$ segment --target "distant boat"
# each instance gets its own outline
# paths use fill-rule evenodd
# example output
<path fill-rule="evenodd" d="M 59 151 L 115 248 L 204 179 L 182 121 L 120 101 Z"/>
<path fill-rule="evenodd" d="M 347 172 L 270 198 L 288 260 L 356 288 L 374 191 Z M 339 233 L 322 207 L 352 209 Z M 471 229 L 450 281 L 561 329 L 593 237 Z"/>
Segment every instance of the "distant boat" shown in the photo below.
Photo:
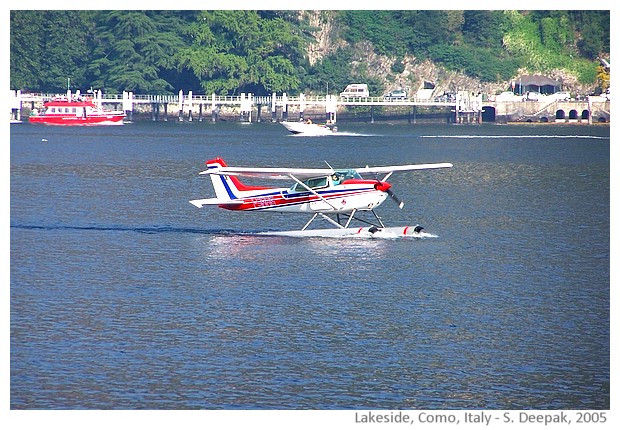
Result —
<path fill-rule="evenodd" d="M 290 132 L 296 134 L 300 134 L 313 136 L 328 135 L 334 134 L 337 130 L 336 126 L 331 126 L 323 124 L 315 124 L 311 122 L 291 122 L 285 121 L 280 123 Z"/>
<path fill-rule="evenodd" d="M 75 126 L 80 125 L 123 125 L 123 120 L 125 117 L 125 113 L 121 111 L 106 111 L 95 104 L 88 98 L 69 99 L 65 98 L 59 98 L 44 103 L 45 112 L 39 113 L 34 110 L 28 120 L 34 124 L 61 125 Z"/>

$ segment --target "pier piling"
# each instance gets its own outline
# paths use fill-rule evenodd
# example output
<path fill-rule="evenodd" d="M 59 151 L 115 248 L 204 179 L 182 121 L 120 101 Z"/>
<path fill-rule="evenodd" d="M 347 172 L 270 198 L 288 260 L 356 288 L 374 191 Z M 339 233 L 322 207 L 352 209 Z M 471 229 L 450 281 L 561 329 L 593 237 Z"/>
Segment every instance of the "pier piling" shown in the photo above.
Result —
<path fill-rule="evenodd" d="M 187 101 L 188 109 L 188 121 L 191 122 L 193 121 L 192 113 L 193 107 L 193 92 L 190 90 L 188 93 Z"/>
<path fill-rule="evenodd" d="M 538 101 L 496 100 L 480 93 L 469 91 L 458 91 L 455 98 L 442 97 L 423 99 L 411 98 L 395 100 L 386 100 L 382 97 L 358 97 L 342 98 L 335 95 L 313 96 L 300 95 L 292 97 L 285 93 L 278 97 L 274 91 L 271 96 L 259 97 L 249 93 L 238 96 L 195 96 L 191 90 L 185 98 L 181 90 L 178 95 L 135 95 L 130 91 L 103 96 L 100 90 L 92 90 L 93 102 L 98 105 L 107 104 L 123 110 L 128 120 L 133 121 L 133 113 L 150 114 L 152 121 L 168 121 L 168 104 L 172 103 L 171 115 L 178 115 L 179 122 L 185 119 L 183 111 L 187 105 L 188 120 L 193 122 L 197 103 L 199 122 L 210 106 L 212 122 L 216 122 L 222 113 L 235 112 L 242 121 L 252 121 L 252 116 L 256 111 L 257 121 L 261 121 L 262 105 L 271 106 L 271 122 L 290 120 L 291 111 L 302 120 L 318 113 L 316 109 L 324 109 L 326 122 L 335 123 L 338 109 L 345 110 L 350 107 L 367 107 L 370 111 L 370 122 L 379 121 L 385 112 L 374 109 L 379 105 L 387 109 L 407 106 L 412 110 L 403 116 L 404 120 L 414 124 L 419 120 L 418 107 L 424 107 L 424 118 L 429 110 L 433 117 L 443 114 L 448 122 L 460 124 L 478 124 L 482 122 L 554 122 L 605 123 L 611 120 L 609 97 L 604 96 L 589 96 L 583 100 L 558 101 L 552 98 L 544 98 Z M 11 90 L 10 113 L 12 123 L 23 119 L 25 110 L 27 115 L 34 110 L 43 108 L 44 103 L 59 97 L 72 97 L 70 90 L 66 95 L 25 93 L 19 90 Z M 163 103 L 163 115 L 159 114 Z"/>
<path fill-rule="evenodd" d="M 179 122 L 182 122 L 183 120 L 183 101 L 184 103 L 183 96 L 183 91 L 181 90 L 179 91 L 178 106 L 178 118 Z"/>

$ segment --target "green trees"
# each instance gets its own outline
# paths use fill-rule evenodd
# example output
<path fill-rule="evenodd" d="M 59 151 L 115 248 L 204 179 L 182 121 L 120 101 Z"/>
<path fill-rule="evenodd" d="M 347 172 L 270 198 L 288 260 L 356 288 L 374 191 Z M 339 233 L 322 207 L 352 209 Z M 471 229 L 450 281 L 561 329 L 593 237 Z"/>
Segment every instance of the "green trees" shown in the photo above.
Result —
<path fill-rule="evenodd" d="M 562 11 L 539 11 L 531 13 L 520 13 L 515 11 L 505 12 L 507 20 L 506 32 L 503 39 L 505 51 L 513 57 L 518 59 L 521 67 L 542 73 L 555 69 L 564 69 L 574 73 L 578 76 L 581 82 L 588 83 L 593 83 L 596 78 L 596 72 L 597 62 L 592 61 L 608 47 L 609 37 L 603 36 L 604 28 L 609 25 L 609 11 L 593 11 L 584 15 L 572 13 L 575 19 L 570 18 L 570 13 Z M 587 43 L 578 37 L 579 31 L 596 33 L 599 37 L 597 42 Z M 588 49 L 583 50 L 586 44 Z"/>
<path fill-rule="evenodd" d="M 257 11 L 206 11 L 199 14 L 197 21 L 189 26 L 188 31 L 191 41 L 190 45 L 179 51 L 179 67 L 189 69 L 199 78 L 202 89 L 207 93 L 225 94 L 229 92 L 243 91 L 255 93 L 278 92 L 296 90 L 300 87 L 301 81 L 298 71 L 304 60 L 304 42 L 293 25 L 278 16 L 267 14 L 263 17 Z"/>
<path fill-rule="evenodd" d="M 494 11 L 475 10 L 471 11 L 464 11 L 463 16 L 464 19 L 462 28 L 462 32 L 466 41 L 472 45 L 480 48 L 501 49 L 502 45 L 502 38 L 506 28 L 506 19 L 502 11 Z"/>
<path fill-rule="evenodd" d="M 320 94 L 326 94 L 329 88 L 342 90 L 349 83 L 355 80 L 351 75 L 351 68 L 352 54 L 351 50 L 346 48 L 337 51 L 334 55 L 328 56 L 321 61 L 315 64 L 311 69 L 305 81 L 306 85 L 304 89 L 305 92 L 311 91 Z"/>
<path fill-rule="evenodd" d="M 574 22 L 575 29 L 582 34 L 577 43 L 580 50 L 587 58 L 594 59 L 603 52 L 610 52 L 610 11 L 588 11 L 579 10 L 575 11 L 569 11 L 569 15 Z"/>
<path fill-rule="evenodd" d="M 397 74 L 404 70 L 402 59 L 406 56 L 422 60 L 428 59 L 485 81 L 510 80 L 521 67 L 536 73 L 562 68 L 576 73 L 584 83 L 596 79 L 597 57 L 610 51 L 610 11 L 534 11 L 346 10 L 329 13 L 335 17 L 334 27 L 344 42 L 326 57 L 310 66 L 306 52 L 313 30 L 306 19 L 310 12 L 268 10 L 264 11 L 227 10 L 223 11 L 118 11 L 12 10 L 10 14 L 10 88 L 46 92 L 65 92 L 68 83 L 72 89 L 101 89 L 106 92 L 175 93 L 180 90 L 220 94 L 313 91 L 320 94 L 363 79 L 375 94 L 383 91 L 380 77 L 366 67 L 357 47 L 361 45 L 389 58 L 392 73 Z"/>
<path fill-rule="evenodd" d="M 87 11 L 11 11 L 10 17 L 11 21 L 10 59 L 11 83 L 12 88 L 37 90 L 43 88 L 53 92 L 66 92 L 68 80 L 79 87 L 88 84 L 87 66 L 92 40 L 89 26 L 91 23 L 91 12 Z"/>
<path fill-rule="evenodd" d="M 124 90 L 152 94 L 158 94 L 174 91 L 174 85 L 161 77 L 163 71 L 176 69 L 176 52 L 185 46 L 182 34 L 185 24 L 180 14 L 167 11 L 108 11 L 97 14 L 95 22 L 97 26 L 94 36 L 95 46 L 88 68 L 93 78 L 92 86 L 110 91 L 120 92 Z"/>
<path fill-rule="evenodd" d="M 166 11 L 60 11 L 11 11 L 11 87 L 15 88 L 54 92 L 65 92 L 69 83 L 72 89 L 84 89 L 92 87 L 109 92 L 120 92 L 124 90 L 149 93 L 169 92 L 174 89 L 174 85 L 161 77 L 176 69 L 175 53 L 185 44 L 182 37 L 185 20 L 191 19 L 191 14 Z"/>
<path fill-rule="evenodd" d="M 453 31 L 457 31 L 461 34 L 454 39 L 460 43 L 445 43 L 433 44 L 428 50 L 428 57 L 434 61 L 442 64 L 448 69 L 461 71 L 468 75 L 478 77 L 481 81 L 492 82 L 508 80 L 516 74 L 519 67 L 518 59 L 507 54 L 502 45 L 502 37 L 506 29 L 507 21 L 502 11 L 483 11 L 475 10 L 463 12 L 460 28 L 454 28 Z"/>
<path fill-rule="evenodd" d="M 353 44 L 366 39 L 372 43 L 377 53 L 384 55 L 401 57 L 407 53 L 413 53 L 417 56 L 423 56 L 433 44 L 450 43 L 455 35 L 449 31 L 449 21 L 447 13 L 443 11 L 369 11 L 351 10 L 341 12 L 340 20 L 344 29 L 344 38 Z"/>
<path fill-rule="evenodd" d="M 10 49 L 10 72 L 11 88 L 27 89 L 36 89 L 41 88 L 42 81 L 40 75 L 40 60 L 42 56 L 43 45 L 41 39 L 41 35 L 37 32 L 30 32 L 31 22 L 43 21 L 41 16 L 44 12 L 36 11 L 11 11 L 10 16 L 11 26 Z"/>

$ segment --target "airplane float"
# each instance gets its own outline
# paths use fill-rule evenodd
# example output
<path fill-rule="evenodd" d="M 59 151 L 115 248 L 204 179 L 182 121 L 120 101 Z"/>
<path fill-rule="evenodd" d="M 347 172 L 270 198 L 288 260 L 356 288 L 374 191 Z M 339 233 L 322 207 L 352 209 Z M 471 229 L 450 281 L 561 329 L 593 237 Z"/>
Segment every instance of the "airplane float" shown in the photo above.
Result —
<path fill-rule="evenodd" d="M 335 169 L 330 166 L 326 168 L 270 168 L 229 167 L 221 157 L 206 161 L 207 169 L 198 174 L 209 175 L 217 197 L 204 199 L 190 200 L 191 204 L 199 208 L 211 205 L 234 211 L 269 211 L 274 212 L 312 214 L 311 219 L 299 230 L 261 233 L 272 235 L 340 237 L 344 236 L 395 237 L 420 235 L 423 228 L 419 225 L 402 227 L 386 227 L 374 210 L 389 197 L 395 201 L 401 209 L 405 205 L 393 192 L 387 180 L 394 172 L 446 168 L 452 167 L 452 163 L 416 164 L 348 169 Z M 239 177 L 248 177 L 293 180 L 293 185 L 288 188 L 274 188 L 247 185 L 241 182 Z M 327 229 L 311 229 L 307 228 L 319 217 L 329 222 L 335 228 Z M 353 220 L 363 223 L 363 227 L 351 227 Z M 363 179 L 363 175 L 376 175 L 375 179 Z M 372 222 L 367 220 L 370 216 L 361 215 L 373 214 Z M 382 179 L 377 179 L 380 174 L 385 174 Z"/>

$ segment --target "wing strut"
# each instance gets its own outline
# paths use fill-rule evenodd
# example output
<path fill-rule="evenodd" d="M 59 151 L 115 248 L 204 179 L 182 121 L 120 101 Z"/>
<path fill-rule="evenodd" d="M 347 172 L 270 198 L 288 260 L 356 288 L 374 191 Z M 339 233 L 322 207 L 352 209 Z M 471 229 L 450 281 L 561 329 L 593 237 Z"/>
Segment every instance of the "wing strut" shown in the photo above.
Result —
<path fill-rule="evenodd" d="M 328 216 L 322 213 L 318 212 L 317 211 L 301 230 L 302 231 L 306 230 L 307 228 L 319 215 L 332 224 L 337 227 L 341 229 L 346 228 L 346 226 L 344 226 L 335 221 Z M 348 222 L 347 225 L 348 227 Z"/>
<path fill-rule="evenodd" d="M 318 215 L 318 213 L 315 213 L 311 218 L 304 226 L 301 230 L 303 231 L 315 220 Z"/>
<path fill-rule="evenodd" d="M 323 197 L 321 196 L 315 191 L 309 187 L 304 183 L 291 174 L 289 174 L 289 177 L 306 189 L 335 210 L 339 210 L 338 209 Z"/>

